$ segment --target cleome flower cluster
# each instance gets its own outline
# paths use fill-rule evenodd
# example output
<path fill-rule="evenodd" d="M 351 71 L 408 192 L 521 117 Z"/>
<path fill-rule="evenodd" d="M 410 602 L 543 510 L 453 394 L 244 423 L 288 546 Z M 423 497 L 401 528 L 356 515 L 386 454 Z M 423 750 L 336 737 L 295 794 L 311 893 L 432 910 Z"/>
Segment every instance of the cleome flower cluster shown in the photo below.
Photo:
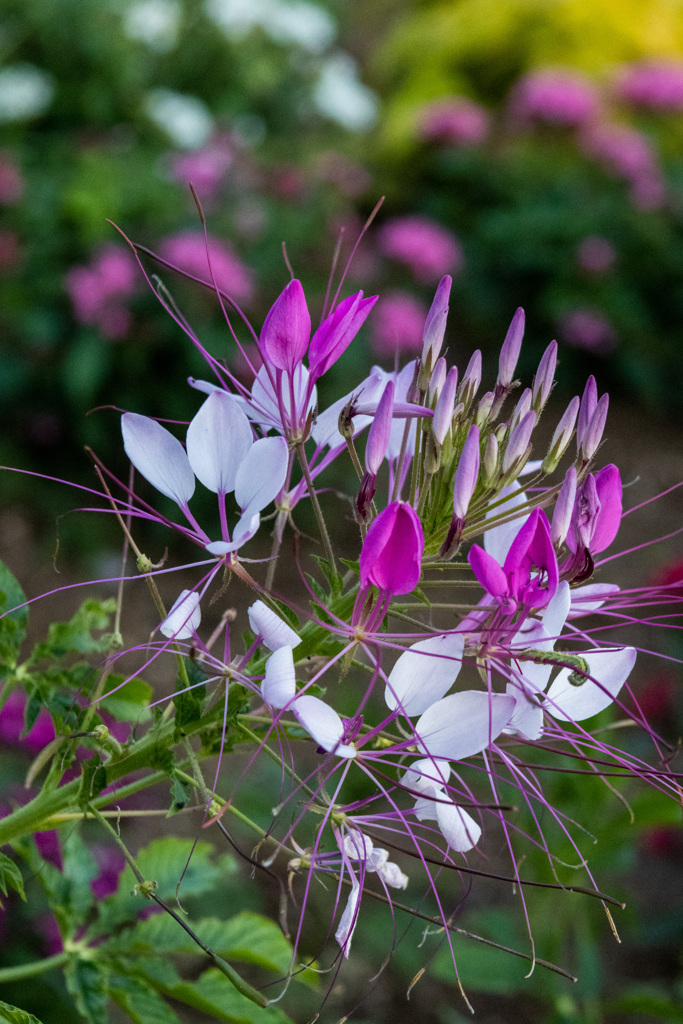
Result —
<path fill-rule="evenodd" d="M 280 764 L 273 791 L 273 820 L 265 823 L 258 861 L 286 876 L 300 911 L 292 970 L 307 955 L 304 935 L 309 901 L 323 880 L 337 952 L 348 958 L 365 899 L 424 904 L 451 943 L 454 877 L 473 862 L 484 873 L 488 837 L 509 850 L 510 876 L 524 905 L 527 891 L 518 867 L 527 843 L 546 851 L 551 879 L 563 871 L 550 832 L 573 850 L 597 898 L 603 899 L 580 845 L 582 830 L 546 794 L 529 752 L 540 745 L 561 763 L 644 779 L 681 801 L 675 774 L 667 767 L 664 744 L 641 717 L 628 691 L 637 649 L 618 639 L 653 595 L 643 589 L 624 591 L 599 575 L 600 557 L 616 539 L 623 512 L 619 469 L 598 463 L 609 403 L 592 376 L 552 427 L 550 443 L 535 451 L 533 437 L 554 386 L 558 344 L 549 344 L 528 387 L 514 379 L 525 327 L 523 310 L 516 311 L 500 351 L 497 378 L 482 392 L 482 355 L 476 351 L 462 374 L 443 354 L 451 280 L 441 280 L 425 324 L 421 357 L 390 373 L 377 367 L 328 408 L 319 410 L 316 387 L 357 335 L 377 300 L 359 293 L 331 303 L 314 333 L 302 285 L 293 279 L 274 303 L 259 335 L 245 325 L 263 360 L 249 389 L 208 353 L 184 321 L 178 321 L 206 358 L 215 379 L 189 382 L 204 398 L 183 437 L 136 411 L 122 415 L 124 449 L 138 474 L 179 508 L 175 519 L 158 512 L 146 483 L 115 501 L 127 515 L 160 522 L 202 550 L 201 577 L 161 618 L 159 652 L 170 650 L 195 663 L 217 702 L 238 698 L 239 718 L 253 745 L 249 766 L 263 753 Z M 227 616 L 224 654 L 219 657 L 203 631 L 202 611 L 222 593 L 227 575 L 252 589 L 248 617 L 235 625 L 252 637 L 238 648 Z M 322 554 L 314 575 L 300 571 L 310 602 L 292 600 L 281 556 L 304 558 L 295 519 L 300 502 L 310 502 L 319 527 Z M 639 724 L 650 742 L 656 770 L 616 739 L 598 716 L 612 705 Z M 217 795 L 232 778 L 229 805 L 239 804 L 240 788 L 225 756 L 205 810 L 206 825 L 221 819 L 225 806 Z M 197 483 L 217 496 L 216 519 L 201 525 L 190 508 Z M 326 493 L 325 472 L 334 463 L 345 465 L 350 492 L 346 503 Z M 263 528 L 269 516 L 270 557 L 252 563 L 243 552 Z"/>

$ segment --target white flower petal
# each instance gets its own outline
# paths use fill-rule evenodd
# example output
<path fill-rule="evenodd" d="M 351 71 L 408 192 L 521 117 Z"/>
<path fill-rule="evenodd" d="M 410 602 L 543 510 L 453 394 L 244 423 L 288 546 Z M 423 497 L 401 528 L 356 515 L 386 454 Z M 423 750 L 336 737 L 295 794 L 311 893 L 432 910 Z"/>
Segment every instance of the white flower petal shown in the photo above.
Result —
<path fill-rule="evenodd" d="M 545 629 L 554 642 L 560 636 L 565 625 L 572 601 L 572 593 L 567 580 L 560 582 L 555 593 L 545 609 L 541 619 Z"/>
<path fill-rule="evenodd" d="M 541 736 L 543 727 L 543 708 L 532 692 L 526 692 L 526 688 L 522 685 L 510 682 L 506 687 L 506 693 L 514 697 L 515 701 L 515 710 L 505 730 L 529 740 L 536 740 Z M 538 688 L 542 691 L 547 683 L 551 668 L 550 666 L 533 666 L 539 668 L 543 667 L 548 669 L 544 676 L 543 685 Z M 525 664 L 525 673 L 529 666 Z"/>
<path fill-rule="evenodd" d="M 567 668 L 562 669 L 548 690 L 545 710 L 556 719 L 566 721 L 581 721 L 597 714 L 611 704 L 631 672 L 636 659 L 636 650 L 631 647 L 591 651 L 583 654 L 588 666 L 589 675 L 597 681 L 586 679 L 578 686 L 569 681 L 573 671 Z"/>
<path fill-rule="evenodd" d="M 387 860 L 376 868 L 377 873 L 387 886 L 399 889 L 406 889 L 409 881 L 408 875 L 404 874 L 396 863 Z"/>
<path fill-rule="evenodd" d="M 317 743 L 322 749 L 343 758 L 355 758 L 357 753 L 354 747 L 341 742 L 344 734 L 344 725 L 336 711 L 315 696 L 303 695 L 295 700 L 291 708 L 300 725 Z"/>
<path fill-rule="evenodd" d="M 240 519 L 233 530 L 233 541 L 218 541 L 205 545 L 205 549 L 211 554 L 219 557 L 237 550 L 253 537 L 256 533 L 260 525 L 260 515 L 257 513 L 252 514 L 247 511 Z"/>
<path fill-rule="evenodd" d="M 181 443 L 167 430 L 154 420 L 136 413 L 126 413 L 122 415 L 121 425 L 125 450 L 131 462 L 141 475 L 159 491 L 176 502 L 181 507 L 186 506 L 195 491 L 195 478 L 185 451 Z"/>
<path fill-rule="evenodd" d="M 453 684 L 461 668 L 464 646 L 464 637 L 460 634 L 445 634 L 431 637 L 413 645 L 399 657 L 389 676 L 385 692 L 385 701 L 391 710 L 398 708 L 408 716 L 420 715 L 432 704 L 443 697 Z"/>
<path fill-rule="evenodd" d="M 590 584 L 578 587 L 571 591 L 571 606 L 568 618 L 573 618 L 593 612 L 603 606 L 608 596 L 619 591 L 619 586 L 615 584 Z"/>
<path fill-rule="evenodd" d="M 353 878 L 352 887 L 346 905 L 334 937 L 342 949 L 344 957 L 349 958 L 351 940 L 358 916 L 357 910 L 360 896 L 360 887 L 357 880 Z"/>
<path fill-rule="evenodd" d="M 371 839 L 356 829 L 350 829 L 344 836 L 342 843 L 343 852 L 351 859 L 367 861 L 373 853 L 373 844 Z"/>
<path fill-rule="evenodd" d="M 436 805 L 437 823 L 450 848 L 459 852 L 465 852 L 473 848 L 478 842 L 481 836 L 481 828 L 477 821 L 463 809 L 451 802 L 437 801 Z"/>
<path fill-rule="evenodd" d="M 199 626 L 201 619 L 201 610 L 199 604 L 199 596 L 195 591 L 183 590 L 167 615 L 160 625 L 160 631 L 167 637 L 178 640 L 191 638 Z"/>
<path fill-rule="evenodd" d="M 292 648 L 296 647 L 301 641 L 297 633 L 282 619 L 262 601 L 258 599 L 248 610 L 249 621 L 252 629 L 256 634 L 260 635 L 265 646 L 274 651 L 286 646 Z"/>
<path fill-rule="evenodd" d="M 444 785 L 448 782 L 451 772 L 451 768 L 447 761 L 442 760 L 438 761 L 430 758 L 422 758 L 412 764 L 402 777 L 402 782 L 411 792 L 420 793 L 425 792 L 434 787 Z"/>
<path fill-rule="evenodd" d="M 295 671 L 291 647 L 284 646 L 279 648 L 267 659 L 265 669 L 265 676 L 261 686 L 262 695 L 265 702 L 275 708 L 283 708 L 293 700 L 296 695 Z"/>
<path fill-rule="evenodd" d="M 515 709 L 515 698 L 508 695 L 490 694 L 483 691 L 463 691 L 446 697 L 431 705 L 418 721 L 415 728 L 419 749 L 429 756 L 460 760 L 482 751 L 496 738 L 508 723 Z"/>
<path fill-rule="evenodd" d="M 237 469 L 235 484 L 235 497 L 244 514 L 262 511 L 278 494 L 285 482 L 289 457 L 287 444 L 283 437 L 268 437 L 256 441 L 251 447 Z"/>
<path fill-rule="evenodd" d="M 227 392 L 215 388 L 190 423 L 187 433 L 187 453 L 191 467 L 202 484 L 215 493 L 226 494 L 234 490 L 237 470 L 253 443 L 252 429 L 246 416 Z"/>

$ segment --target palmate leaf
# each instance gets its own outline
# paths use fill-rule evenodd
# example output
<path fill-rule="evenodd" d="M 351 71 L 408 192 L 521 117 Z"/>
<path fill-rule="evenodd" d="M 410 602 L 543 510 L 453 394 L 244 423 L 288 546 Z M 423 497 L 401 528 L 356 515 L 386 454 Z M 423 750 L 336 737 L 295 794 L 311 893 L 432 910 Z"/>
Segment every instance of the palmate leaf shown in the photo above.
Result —
<path fill-rule="evenodd" d="M 92 632 L 105 630 L 116 607 L 115 599 L 100 601 L 90 599 L 84 602 L 68 623 L 53 623 L 49 626 L 47 640 L 36 645 L 30 659 L 33 663 L 44 658 L 60 659 L 69 654 L 101 653 L 111 649 L 112 639 L 110 633 L 95 637 Z"/>
<path fill-rule="evenodd" d="M 8 1003 L 4 1002 L 0 999 L 0 1024 L 41 1024 L 41 1022 L 32 1014 Z"/>
<path fill-rule="evenodd" d="M 272 1006 L 265 1008 L 259 1007 L 238 992 L 226 977 L 217 969 L 209 968 L 196 981 L 188 982 L 181 980 L 171 981 L 148 971 L 147 965 L 143 965 L 144 976 L 149 983 L 164 995 L 210 1015 L 213 1020 L 233 1024 L 290 1024 L 290 1018 L 278 1007 Z"/>

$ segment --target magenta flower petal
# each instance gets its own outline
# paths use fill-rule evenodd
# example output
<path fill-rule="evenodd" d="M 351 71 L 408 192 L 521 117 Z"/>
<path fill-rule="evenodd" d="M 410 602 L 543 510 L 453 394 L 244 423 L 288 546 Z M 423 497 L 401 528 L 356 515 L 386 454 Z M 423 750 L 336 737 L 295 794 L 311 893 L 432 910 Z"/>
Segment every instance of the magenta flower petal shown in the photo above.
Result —
<path fill-rule="evenodd" d="M 324 750 L 346 759 L 355 758 L 357 753 L 355 748 L 342 742 L 344 734 L 344 724 L 335 710 L 318 698 L 308 695 L 303 695 L 295 700 L 291 708 L 300 725 L 315 741 Z"/>
<path fill-rule="evenodd" d="M 442 757 L 452 760 L 461 760 L 484 750 L 500 733 L 508 723 L 515 709 L 515 698 L 507 695 L 491 694 L 481 691 L 464 691 L 445 697 L 430 706 L 414 726 L 419 749 L 429 757 Z"/>
<path fill-rule="evenodd" d="M 486 592 L 493 597 L 500 599 L 504 599 L 509 596 L 508 584 L 506 576 L 498 562 L 479 545 L 474 544 L 470 550 L 468 558 L 471 567 L 477 579 Z"/>
<path fill-rule="evenodd" d="M 393 595 L 411 593 L 420 579 L 422 554 L 424 550 L 424 537 L 420 521 L 414 509 L 405 502 L 397 501 L 388 505 L 373 521 L 364 540 L 360 558 L 360 579 L 363 587 L 373 584 L 383 591 Z"/>
<path fill-rule="evenodd" d="M 377 300 L 378 295 L 364 299 L 361 291 L 340 302 L 335 309 L 320 325 L 311 339 L 309 351 L 309 370 L 313 380 L 318 380 L 341 356 L 358 332 Z"/>
<path fill-rule="evenodd" d="M 286 287 L 270 309 L 263 326 L 260 338 L 264 356 L 275 368 L 292 372 L 297 365 L 301 363 L 309 345 L 311 322 L 303 290 L 299 280 L 293 279 Z"/>
<path fill-rule="evenodd" d="M 125 450 L 131 462 L 141 475 L 159 491 L 176 502 L 181 507 L 186 506 L 195 491 L 195 478 L 186 453 L 182 445 L 172 434 L 153 419 L 134 413 L 126 413 L 122 416 L 121 425 Z"/>
<path fill-rule="evenodd" d="M 602 551 L 610 545 L 616 536 L 620 525 L 622 513 L 622 485 L 619 471 L 616 465 L 611 464 L 606 466 L 595 475 L 595 481 L 597 494 L 600 505 L 600 510 L 594 529 L 590 547 L 591 553 L 597 553 Z"/>
<path fill-rule="evenodd" d="M 443 697 L 453 684 L 461 669 L 464 647 L 464 637 L 460 634 L 445 634 L 431 637 L 413 645 L 399 657 L 389 676 L 385 692 L 385 701 L 391 710 L 398 708 L 407 716 L 421 715 L 432 704 Z"/>
<path fill-rule="evenodd" d="M 187 453 L 190 464 L 197 478 L 211 491 L 224 495 L 234 490 L 235 480 L 239 465 L 253 444 L 252 431 L 245 413 L 239 408 L 233 397 L 221 390 L 214 390 L 204 403 L 189 425 L 187 433 Z"/>

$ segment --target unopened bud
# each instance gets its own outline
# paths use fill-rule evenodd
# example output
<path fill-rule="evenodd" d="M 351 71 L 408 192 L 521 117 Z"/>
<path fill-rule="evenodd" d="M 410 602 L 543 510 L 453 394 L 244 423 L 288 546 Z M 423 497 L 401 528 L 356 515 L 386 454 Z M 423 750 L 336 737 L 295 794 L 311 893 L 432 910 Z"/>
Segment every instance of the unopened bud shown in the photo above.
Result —
<path fill-rule="evenodd" d="M 406 398 L 406 402 L 410 404 L 420 404 L 421 396 L 419 386 L 419 382 L 421 370 L 421 364 L 420 360 L 416 360 L 412 379 L 407 391 Z M 425 392 L 428 385 L 425 385 Z"/>
<path fill-rule="evenodd" d="M 479 430 L 476 425 L 472 425 L 469 431 L 458 462 L 454 480 L 453 503 L 453 512 L 454 518 L 459 518 L 464 520 L 478 480 L 480 460 L 480 443 Z"/>
<path fill-rule="evenodd" d="M 493 486 L 497 478 L 499 466 L 499 447 L 495 434 L 490 434 L 487 439 L 482 466 L 483 483 L 488 487 Z"/>
<path fill-rule="evenodd" d="M 529 411 L 510 434 L 503 458 L 502 468 L 503 474 L 507 476 L 510 472 L 519 462 L 528 447 L 533 429 L 536 421 L 536 412 Z"/>
<path fill-rule="evenodd" d="M 497 386 L 506 390 L 510 388 L 519 356 L 524 333 L 525 321 L 525 316 L 523 308 L 518 308 L 515 312 L 500 352 Z"/>
<path fill-rule="evenodd" d="M 485 426 L 491 413 L 495 397 L 494 392 L 486 392 L 478 402 L 475 417 L 476 424 L 481 428 Z"/>
<path fill-rule="evenodd" d="M 600 398 L 593 414 L 582 436 L 577 433 L 577 442 L 579 450 L 579 454 L 585 462 L 589 461 L 593 458 L 602 439 L 609 405 L 609 397 L 606 392 Z"/>
<path fill-rule="evenodd" d="M 542 464 L 543 473 L 551 473 L 555 470 L 571 439 L 580 405 L 580 398 L 576 395 L 568 405 L 555 430 L 548 451 Z"/>
<path fill-rule="evenodd" d="M 565 541 L 571 522 L 576 494 L 577 482 L 576 468 L 572 465 L 567 472 L 558 494 L 553 514 L 551 529 L 551 540 L 557 550 Z"/>
<path fill-rule="evenodd" d="M 353 438 L 354 432 L 354 425 L 353 421 L 354 409 L 356 399 L 354 395 L 351 400 L 344 406 L 340 413 L 338 421 L 338 429 L 343 438 L 349 439 Z"/>
<path fill-rule="evenodd" d="M 531 389 L 526 388 L 520 397 L 510 419 L 510 430 L 512 432 L 531 409 L 532 401 L 532 394 Z"/>
<path fill-rule="evenodd" d="M 451 426 L 453 419 L 455 399 L 457 387 L 458 373 L 456 367 L 451 367 L 437 401 L 432 422 L 432 429 L 434 437 L 442 445 Z"/>
<path fill-rule="evenodd" d="M 433 369 L 429 383 L 428 396 L 430 405 L 437 400 L 444 385 L 447 374 L 447 365 L 444 357 L 439 357 Z"/>
<path fill-rule="evenodd" d="M 577 425 L 577 451 L 581 439 L 584 435 L 597 406 L 598 399 L 596 382 L 594 376 L 590 375 L 587 380 L 583 394 L 581 399 Z"/>
<path fill-rule="evenodd" d="M 429 433 L 425 440 L 425 456 L 424 460 L 425 470 L 427 474 L 432 475 L 436 473 L 440 467 L 442 445 L 432 433 Z"/>
<path fill-rule="evenodd" d="M 438 358 L 443 343 L 449 306 L 449 300 L 452 282 L 452 278 L 447 274 L 441 280 L 437 288 L 433 302 L 425 322 L 423 337 L 423 346 L 421 360 L 427 374 L 430 375 Z"/>
<path fill-rule="evenodd" d="M 392 422 L 392 417 L 395 385 L 393 381 L 389 381 L 386 386 L 379 401 L 376 413 L 370 425 L 365 453 L 365 465 L 369 474 L 376 476 L 385 457 L 389 442 Z"/>
<path fill-rule="evenodd" d="M 476 350 L 470 360 L 460 385 L 458 396 L 467 411 L 480 385 L 482 373 L 482 356 L 480 350 Z"/>
<path fill-rule="evenodd" d="M 556 341 L 552 341 L 545 351 L 541 359 L 533 382 L 532 405 L 539 416 L 552 390 L 557 361 L 557 354 L 558 346 Z"/>

